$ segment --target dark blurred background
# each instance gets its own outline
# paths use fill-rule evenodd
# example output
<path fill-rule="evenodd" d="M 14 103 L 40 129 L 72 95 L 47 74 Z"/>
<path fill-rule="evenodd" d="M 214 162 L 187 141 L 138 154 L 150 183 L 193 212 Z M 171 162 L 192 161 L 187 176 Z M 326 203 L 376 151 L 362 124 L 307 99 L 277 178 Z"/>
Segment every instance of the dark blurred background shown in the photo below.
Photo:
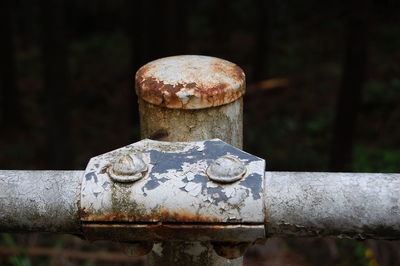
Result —
<path fill-rule="evenodd" d="M 399 172 L 400 168 L 400 2 L 394 1 L 350 0 L 346 1 L 210 0 L 131 1 L 125 0 L 69 0 L 2 0 L 0 12 L 1 39 L 0 44 L 0 169 L 84 169 L 89 158 L 139 140 L 137 101 L 133 86 L 133 74 L 142 65 L 154 59 L 171 55 L 196 54 L 215 56 L 230 60 L 243 68 L 247 76 L 247 92 L 245 96 L 245 151 L 267 159 L 268 170 L 388 172 Z M 266 245 L 253 248 L 244 260 L 248 265 L 400 265 L 399 242 L 339 240 L 327 239 L 271 239 Z M 74 237 L 37 234 L 27 235 L 2 234 L 0 240 L 0 265 L 142 265 L 145 259 L 134 260 L 120 254 L 117 246 L 106 244 L 91 245 Z"/>

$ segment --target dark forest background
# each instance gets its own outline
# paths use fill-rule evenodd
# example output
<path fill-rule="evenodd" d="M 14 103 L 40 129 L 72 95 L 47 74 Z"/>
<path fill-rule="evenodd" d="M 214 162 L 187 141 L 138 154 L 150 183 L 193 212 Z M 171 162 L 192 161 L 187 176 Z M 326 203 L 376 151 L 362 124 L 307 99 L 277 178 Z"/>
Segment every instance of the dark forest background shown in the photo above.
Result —
<path fill-rule="evenodd" d="M 142 65 L 154 59 L 171 55 L 196 54 L 215 56 L 232 61 L 243 68 L 247 76 L 247 92 L 245 96 L 245 150 L 268 160 L 268 170 L 309 171 L 400 172 L 400 3 L 395 1 L 350 0 L 346 1 L 244 0 L 172 0 L 168 1 L 142 0 L 85 0 L 45 0 L 23 1 L 1 0 L 0 11 L 0 169 L 84 169 L 89 158 L 139 140 L 137 101 L 133 86 L 133 74 Z M 248 265 L 400 265 L 400 246 L 397 242 L 338 240 L 328 239 L 271 240 L 264 246 L 253 248 L 244 260 Z M 142 264 L 144 259 L 135 260 L 120 254 L 116 245 L 102 244 L 95 246 L 72 237 L 37 234 L 27 235 L 2 234 L 0 240 L 0 265 L 109 265 Z"/>

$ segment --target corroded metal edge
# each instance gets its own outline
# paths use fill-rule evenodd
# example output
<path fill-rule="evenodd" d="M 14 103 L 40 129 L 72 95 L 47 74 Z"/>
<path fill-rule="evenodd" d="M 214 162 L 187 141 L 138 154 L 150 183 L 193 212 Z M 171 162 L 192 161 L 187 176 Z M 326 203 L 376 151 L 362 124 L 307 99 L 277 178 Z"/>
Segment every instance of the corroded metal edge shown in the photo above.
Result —
<path fill-rule="evenodd" d="M 215 106 L 223 105 L 234 101 L 242 96 L 245 91 L 245 75 L 242 69 L 235 64 L 225 60 L 213 57 L 193 55 L 184 55 L 163 58 L 153 61 L 145 65 L 138 70 L 135 77 L 135 85 L 137 94 L 145 101 L 159 106 L 177 109 L 200 109 Z"/>
<path fill-rule="evenodd" d="M 154 224 L 83 224 L 83 229 L 85 237 L 93 241 L 105 239 L 116 241 L 145 241 L 149 240 L 156 241 L 160 241 L 164 240 L 171 241 L 213 241 L 236 242 L 240 241 L 247 242 L 253 242 L 264 238 L 265 233 L 263 225 L 228 225 L 184 224 L 173 224 L 158 223 Z"/>

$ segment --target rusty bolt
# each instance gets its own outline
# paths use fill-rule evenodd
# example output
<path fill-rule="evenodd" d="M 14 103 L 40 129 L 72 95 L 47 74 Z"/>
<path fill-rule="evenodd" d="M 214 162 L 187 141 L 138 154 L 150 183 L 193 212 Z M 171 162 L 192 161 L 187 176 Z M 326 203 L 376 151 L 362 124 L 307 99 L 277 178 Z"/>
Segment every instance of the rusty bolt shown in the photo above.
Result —
<path fill-rule="evenodd" d="M 137 181 L 143 177 L 145 171 L 147 171 L 147 167 L 143 160 L 134 154 L 124 155 L 120 157 L 113 163 L 112 167 L 108 168 L 108 174 L 112 180 L 124 183 Z"/>
<path fill-rule="evenodd" d="M 235 64 L 225 60 L 213 57 L 192 55 L 184 55 L 163 58 L 151 62 L 140 68 L 136 74 L 135 81 L 135 85 L 137 93 L 142 100 L 155 105 L 171 108 L 180 109 L 199 109 L 227 104 L 234 101 L 242 96 L 245 90 L 245 75 L 242 69 Z"/>
<path fill-rule="evenodd" d="M 209 165 L 206 171 L 207 174 L 210 179 L 216 182 L 223 183 L 231 183 L 241 179 L 244 175 L 246 173 L 246 169 L 242 162 L 232 156 L 226 155 L 219 158 Z"/>

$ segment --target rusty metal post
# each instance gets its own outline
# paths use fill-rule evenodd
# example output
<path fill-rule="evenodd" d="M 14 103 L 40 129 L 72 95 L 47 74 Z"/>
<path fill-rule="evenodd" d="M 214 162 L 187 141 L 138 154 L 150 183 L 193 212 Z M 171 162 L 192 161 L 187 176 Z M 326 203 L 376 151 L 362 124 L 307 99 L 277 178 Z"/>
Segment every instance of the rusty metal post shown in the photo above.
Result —
<path fill-rule="evenodd" d="M 139 99 L 141 138 L 147 138 L 164 141 L 197 141 L 218 138 L 238 148 L 242 148 L 243 137 L 242 120 L 242 98 L 245 88 L 245 74 L 237 65 L 221 59 L 204 56 L 174 56 L 153 61 L 140 68 L 136 75 L 136 89 Z"/>
<path fill-rule="evenodd" d="M 241 68 L 230 62 L 217 58 L 202 56 L 187 55 L 170 57 L 153 61 L 140 68 L 136 74 L 135 83 L 136 91 L 139 97 L 139 103 L 141 138 L 148 138 L 157 140 L 174 142 L 183 141 L 197 141 L 218 138 L 238 148 L 242 148 L 243 135 L 242 131 L 243 107 L 242 95 L 245 89 L 245 75 Z M 162 242 L 164 243 L 157 243 L 148 257 L 150 265 L 242 265 L 242 257 L 230 260 L 221 257 L 216 254 L 211 243 Z"/>

